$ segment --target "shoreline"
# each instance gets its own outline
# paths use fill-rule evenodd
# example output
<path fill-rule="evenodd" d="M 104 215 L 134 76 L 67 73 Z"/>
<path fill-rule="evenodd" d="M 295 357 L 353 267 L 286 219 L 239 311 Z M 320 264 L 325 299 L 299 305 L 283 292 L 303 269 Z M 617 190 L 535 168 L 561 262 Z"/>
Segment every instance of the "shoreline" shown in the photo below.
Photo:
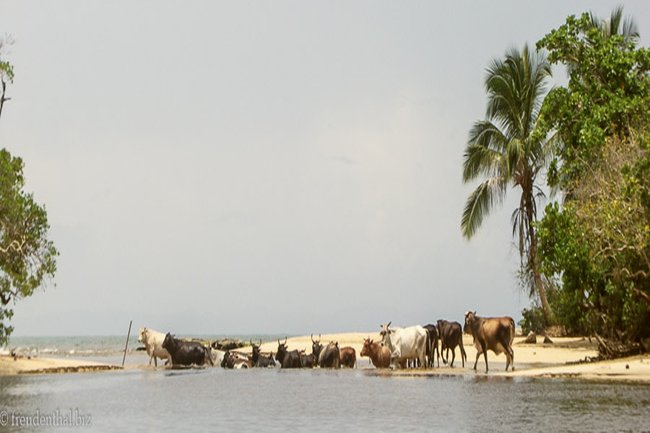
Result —
<path fill-rule="evenodd" d="M 513 346 L 514 353 L 515 371 L 504 372 L 505 354 L 497 355 L 488 351 L 489 372 L 485 374 L 485 364 L 482 355 L 478 361 L 476 373 L 472 368 L 476 355 L 471 336 L 463 335 L 463 342 L 467 355 L 467 360 L 462 368 L 459 350 L 456 350 L 456 359 L 453 368 L 440 361 L 440 367 L 431 369 L 381 370 L 374 369 L 367 358 L 361 358 L 360 353 L 364 338 L 371 338 L 375 341 L 381 340 L 378 332 L 348 332 L 344 333 L 321 334 L 320 339 L 321 343 L 326 344 L 330 341 L 339 341 L 339 347 L 352 346 L 357 352 L 357 367 L 371 374 L 400 377 L 433 377 L 456 376 L 490 378 L 555 378 L 650 383 L 650 354 L 646 354 L 613 360 L 586 362 L 580 362 L 598 355 L 595 342 L 590 342 L 584 338 L 568 337 L 554 338 L 552 344 L 524 344 L 525 337 L 516 337 Z M 16 357 L 0 355 L 0 376 L 31 374 L 55 374 L 75 372 L 96 372 L 122 370 L 146 370 L 155 368 L 148 366 L 148 357 L 141 351 L 136 360 L 133 355 L 127 357 L 128 363 L 123 367 L 110 363 L 91 360 L 66 358 Z M 287 338 L 287 345 L 290 350 L 299 349 L 311 353 L 311 335 Z M 275 352 L 277 348 L 277 341 L 266 341 L 261 346 L 261 352 Z M 244 353 L 250 352 L 250 346 L 237 350 Z"/>

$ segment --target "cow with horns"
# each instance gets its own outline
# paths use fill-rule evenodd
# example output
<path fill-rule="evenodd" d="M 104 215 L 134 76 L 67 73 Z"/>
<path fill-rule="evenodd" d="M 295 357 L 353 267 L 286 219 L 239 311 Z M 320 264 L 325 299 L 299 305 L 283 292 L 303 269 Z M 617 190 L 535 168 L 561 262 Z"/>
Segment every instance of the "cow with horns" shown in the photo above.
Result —
<path fill-rule="evenodd" d="M 280 364 L 281 368 L 285 369 L 288 368 L 301 368 L 302 364 L 301 365 L 300 354 L 298 350 L 288 351 L 287 346 L 287 337 L 285 337 L 285 342 L 282 344 L 278 338 L 278 347 L 275 358 Z"/>
<path fill-rule="evenodd" d="M 426 369 L 426 351 L 428 338 L 427 332 L 423 327 L 418 325 L 405 328 L 390 329 L 391 322 L 385 325 L 379 325 L 383 329 L 380 333 L 383 339 L 383 343 L 388 347 L 391 352 L 391 365 L 395 366 L 399 365 L 401 368 L 405 368 L 407 360 L 412 359 L 417 359 L 422 367 Z"/>

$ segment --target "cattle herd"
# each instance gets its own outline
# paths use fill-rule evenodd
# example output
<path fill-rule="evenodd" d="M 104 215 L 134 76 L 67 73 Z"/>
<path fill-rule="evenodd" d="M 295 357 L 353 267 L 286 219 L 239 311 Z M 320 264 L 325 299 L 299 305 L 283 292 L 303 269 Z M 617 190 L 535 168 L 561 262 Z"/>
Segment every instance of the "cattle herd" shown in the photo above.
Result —
<path fill-rule="evenodd" d="M 463 332 L 472 335 L 477 354 L 474 366 L 475 371 L 481 354 L 485 360 L 486 374 L 488 370 L 487 350 L 506 354 L 506 372 L 510 366 L 514 371 L 514 354 L 512 347 L 515 331 L 514 320 L 510 317 L 478 317 L 475 312 L 467 311 L 463 328 L 460 323 L 440 320 L 435 324 L 419 325 L 402 328 L 391 328 L 391 322 L 381 326 L 380 340 L 364 339 L 360 357 L 368 357 L 375 368 L 406 368 L 410 367 L 429 368 L 439 367 L 441 356 L 445 364 L 449 362 L 449 351 L 451 355 L 450 367 L 454 364 L 457 346 L 459 349 L 463 368 L 467 357 L 462 341 Z M 315 338 L 311 334 L 312 350 L 309 355 L 303 350 L 288 350 L 286 337 L 283 343 L 279 339 L 276 352 L 264 354 L 260 352 L 261 340 L 258 345 L 250 341 L 252 351 L 250 355 L 232 350 L 223 351 L 199 342 L 178 339 L 169 333 L 165 334 L 148 328 L 141 328 L 138 341 L 143 344 L 150 358 L 149 365 L 153 362 L 156 367 L 158 358 L 171 362 L 173 368 L 209 365 L 232 369 L 261 367 L 300 368 L 328 368 L 355 367 L 357 358 L 356 351 L 353 347 L 340 347 L 337 341 L 321 344 L 321 337 Z"/>

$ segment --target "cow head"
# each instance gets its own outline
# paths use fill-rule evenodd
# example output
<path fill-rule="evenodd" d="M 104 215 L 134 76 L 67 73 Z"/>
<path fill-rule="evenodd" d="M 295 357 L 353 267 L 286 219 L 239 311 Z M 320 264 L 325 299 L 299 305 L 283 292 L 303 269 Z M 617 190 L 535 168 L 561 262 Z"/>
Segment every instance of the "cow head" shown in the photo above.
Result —
<path fill-rule="evenodd" d="M 175 350 L 173 350 L 175 346 L 175 341 L 172 335 L 168 332 L 166 335 L 164 340 L 162 344 L 162 347 L 170 353 Z"/>
<path fill-rule="evenodd" d="M 360 356 L 367 356 L 369 357 L 371 355 L 373 346 L 372 347 L 373 341 L 373 340 L 369 338 L 365 338 L 364 341 L 362 349 L 360 353 Z"/>
<path fill-rule="evenodd" d="M 141 329 L 140 327 L 138 341 L 140 343 L 144 343 L 145 339 L 146 341 L 146 336 L 148 331 L 146 327 L 142 327 Z"/>
<path fill-rule="evenodd" d="M 473 311 L 467 311 L 465 314 L 465 322 L 463 330 L 466 333 L 471 334 L 471 332 L 472 326 L 476 319 L 476 311 L 472 312 Z"/>
<path fill-rule="evenodd" d="M 380 334 L 382 337 L 382 341 L 386 341 L 386 339 L 388 339 L 391 333 L 395 332 L 389 328 L 392 323 L 392 321 L 391 320 L 388 324 L 384 325 L 380 325 L 380 328 L 382 328 L 381 332 L 380 330 Z"/>
<path fill-rule="evenodd" d="M 277 340 L 278 342 L 278 347 L 277 352 L 275 358 L 278 362 L 282 363 L 283 360 L 287 352 L 287 344 L 286 346 L 287 341 L 287 337 L 285 337 L 285 342 L 281 343 L 279 339 Z"/>
<path fill-rule="evenodd" d="M 254 364 L 255 363 L 256 363 L 260 356 L 260 347 L 262 343 L 261 339 L 258 345 L 252 342 L 252 340 L 249 340 L 250 344 L 252 348 L 252 354 L 251 358 Z"/>
<path fill-rule="evenodd" d="M 319 334 L 319 338 L 318 340 L 314 340 L 313 335 L 312 333 L 311 337 L 312 345 L 312 353 L 316 356 L 314 357 L 318 358 L 323 347 L 321 343 L 320 344 L 321 334 Z"/>

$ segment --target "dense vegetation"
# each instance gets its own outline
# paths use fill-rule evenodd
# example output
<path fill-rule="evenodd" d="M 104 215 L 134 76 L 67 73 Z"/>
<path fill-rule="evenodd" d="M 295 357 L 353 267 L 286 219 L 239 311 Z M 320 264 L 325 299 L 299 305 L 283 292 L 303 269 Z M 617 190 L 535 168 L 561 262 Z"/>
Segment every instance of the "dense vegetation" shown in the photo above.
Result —
<path fill-rule="evenodd" d="M 569 72 L 569 84 L 549 92 L 542 112 L 547 128 L 557 130 L 561 138 L 556 157 L 549 169 L 549 184 L 563 193 L 563 203 L 550 204 L 540 225 L 540 245 L 543 271 L 555 284 L 552 305 L 559 323 L 570 332 L 594 335 L 598 338 L 604 355 L 633 352 L 640 348 L 638 344 L 650 336 L 650 160 L 648 152 L 648 126 L 650 118 L 650 51 L 638 46 L 638 37 L 630 20 L 622 21 L 622 11 L 618 9 L 601 25 L 589 14 L 568 18 L 565 24 L 551 32 L 538 43 L 538 48 L 548 50 L 550 61 L 566 65 Z"/>
<path fill-rule="evenodd" d="M 547 95 L 537 94 L 542 101 L 540 110 L 534 113 L 534 127 L 505 148 L 508 155 L 517 155 L 509 148 L 544 143 L 552 145 L 540 160 L 543 164 L 535 172 L 546 170 L 548 185 L 559 199 L 547 205 L 543 218 L 538 222 L 535 212 L 526 231 L 530 240 L 523 247 L 522 278 L 527 282 L 532 274 L 535 290 L 530 290 L 533 306 L 523 312 L 525 329 L 540 331 L 551 325 L 559 325 L 568 333 L 592 335 L 599 341 L 602 356 L 614 356 L 637 352 L 650 343 L 650 157 L 648 152 L 650 111 L 650 51 L 638 45 L 638 33 L 632 19 L 624 19 L 622 8 L 617 8 L 608 20 L 600 20 L 592 14 L 568 17 L 563 25 L 553 30 L 537 43 L 538 57 L 547 56 L 549 63 L 565 65 L 569 78 L 568 85 L 553 88 Z M 508 111 L 520 111 L 531 105 L 525 97 L 509 101 Z M 472 130 L 466 152 L 466 163 L 477 145 L 475 126 Z M 503 178 L 515 187 L 523 188 L 521 182 Z M 483 145 L 485 151 L 491 151 L 494 145 Z M 488 89 L 490 106 L 494 97 Z M 465 216 L 461 225 L 466 234 Z M 515 227 L 512 234 L 522 234 Z"/>

